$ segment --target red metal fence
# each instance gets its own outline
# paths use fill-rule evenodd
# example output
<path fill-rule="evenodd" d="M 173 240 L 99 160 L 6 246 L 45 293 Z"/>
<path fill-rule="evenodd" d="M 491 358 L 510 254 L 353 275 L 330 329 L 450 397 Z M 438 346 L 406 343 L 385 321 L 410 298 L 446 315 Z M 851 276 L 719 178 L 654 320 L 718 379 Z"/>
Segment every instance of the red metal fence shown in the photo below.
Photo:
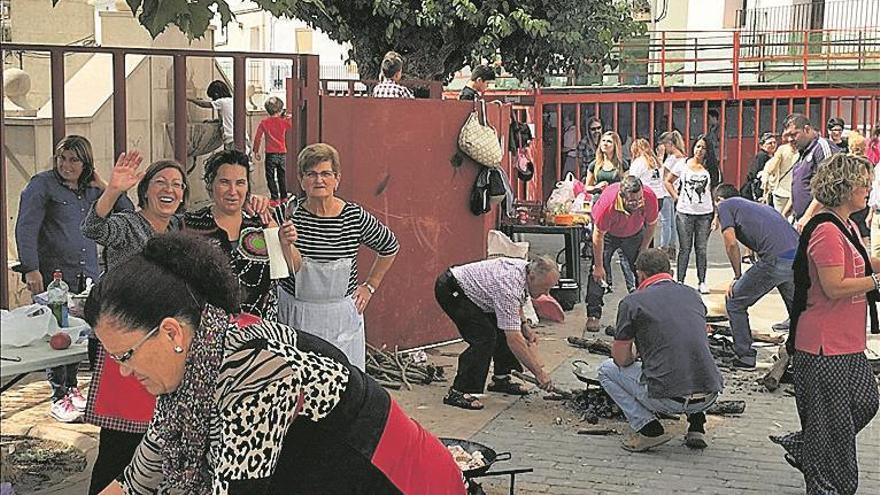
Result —
<path fill-rule="evenodd" d="M 757 137 L 766 132 L 780 132 L 782 120 L 790 113 L 799 112 L 808 115 L 816 128 L 825 133 L 827 119 L 836 115 L 845 119 L 849 127 L 867 134 L 880 116 L 880 85 L 857 89 L 835 88 L 813 88 L 741 89 L 737 98 L 731 89 L 694 89 L 682 91 L 660 91 L 581 93 L 539 92 L 535 98 L 535 115 L 541 116 L 536 138 L 542 145 L 541 164 L 552 171 L 551 179 L 560 175 L 563 159 L 562 127 L 568 118 L 574 123 L 578 142 L 586 133 L 587 121 L 594 116 L 600 117 L 606 130 L 616 130 L 625 144 L 638 137 L 647 138 L 653 146 L 660 133 L 675 129 L 680 130 L 689 148 L 695 136 L 709 132 L 709 112 L 714 109 L 719 115 L 717 132 L 720 144 L 719 156 L 725 180 L 738 185 L 747 172 L 748 166 L 758 149 Z M 548 176 L 545 172 L 544 195 L 549 194 Z"/>

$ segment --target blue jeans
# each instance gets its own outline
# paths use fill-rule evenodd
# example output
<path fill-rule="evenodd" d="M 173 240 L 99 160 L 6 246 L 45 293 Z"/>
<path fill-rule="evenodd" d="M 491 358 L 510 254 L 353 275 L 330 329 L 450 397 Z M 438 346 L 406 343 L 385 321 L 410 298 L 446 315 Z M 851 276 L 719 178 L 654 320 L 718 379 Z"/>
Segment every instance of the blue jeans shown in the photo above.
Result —
<path fill-rule="evenodd" d="M 678 281 L 684 283 L 687 271 L 692 247 L 696 255 L 696 263 L 699 283 L 705 283 L 707 268 L 707 246 L 714 214 L 712 213 L 697 215 L 679 213 L 677 215 L 677 225 L 680 243 L 676 268 Z"/>
<path fill-rule="evenodd" d="M 660 199 L 660 236 L 659 247 L 673 248 L 677 246 L 677 232 L 675 216 L 675 203 L 672 197 L 668 196 Z"/>
<path fill-rule="evenodd" d="M 619 249 L 613 252 L 607 250 L 603 253 L 604 261 L 603 266 L 606 273 L 606 282 L 609 286 L 613 286 L 612 266 L 613 256 L 616 252 L 619 266 L 625 280 L 627 291 L 631 293 L 635 290 L 636 282 L 636 278 L 633 270 L 626 261 L 625 256 L 620 248 Z"/>
<path fill-rule="evenodd" d="M 794 289 L 792 265 L 793 260 L 766 256 L 757 260 L 735 283 L 733 287 L 733 297 L 728 297 L 726 301 L 726 307 L 734 340 L 734 347 L 738 360 L 751 366 L 756 364 L 756 350 L 752 349 L 752 339 L 748 313 L 748 309 L 774 288 L 778 288 L 787 309 L 790 315 L 794 293 Z"/>
<path fill-rule="evenodd" d="M 692 414 L 703 412 L 713 405 L 717 398 L 717 393 L 708 394 L 704 400 L 694 403 L 688 401 L 680 402 L 667 398 L 653 398 L 649 396 L 646 383 L 642 379 L 642 364 L 639 360 L 626 367 L 621 368 L 611 359 L 607 359 L 598 367 L 598 378 L 603 388 L 621 409 L 625 415 L 632 429 L 638 431 L 652 421 L 657 419 L 655 411 L 666 415 Z"/>

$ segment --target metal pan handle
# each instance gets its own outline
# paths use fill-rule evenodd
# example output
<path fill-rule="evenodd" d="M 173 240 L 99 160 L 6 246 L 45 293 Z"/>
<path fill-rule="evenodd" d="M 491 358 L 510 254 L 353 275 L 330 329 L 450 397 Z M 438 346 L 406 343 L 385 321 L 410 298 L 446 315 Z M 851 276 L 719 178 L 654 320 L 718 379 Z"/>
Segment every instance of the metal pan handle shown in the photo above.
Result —
<path fill-rule="evenodd" d="M 510 460 L 512 457 L 510 452 L 503 452 L 497 454 L 494 462 Z"/>

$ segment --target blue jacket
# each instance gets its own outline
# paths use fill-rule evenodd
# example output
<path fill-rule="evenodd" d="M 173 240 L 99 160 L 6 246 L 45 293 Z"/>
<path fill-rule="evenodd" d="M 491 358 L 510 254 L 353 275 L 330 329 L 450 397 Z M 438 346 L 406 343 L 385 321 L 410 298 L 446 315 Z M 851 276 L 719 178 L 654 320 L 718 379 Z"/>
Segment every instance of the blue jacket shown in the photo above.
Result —
<path fill-rule="evenodd" d="M 65 187 L 54 169 L 36 174 L 21 193 L 18 217 L 15 230 L 16 244 L 21 265 L 15 270 L 25 273 L 36 270 L 41 273 L 45 284 L 51 281 L 53 270 L 61 269 L 65 280 L 73 289 L 77 275 L 81 273 L 97 281 L 100 273 L 95 242 L 83 236 L 80 226 L 90 207 L 101 196 L 102 190 L 92 185 L 77 191 Z M 134 206 L 127 196 L 123 194 L 117 202 L 113 210 L 133 210 Z"/>

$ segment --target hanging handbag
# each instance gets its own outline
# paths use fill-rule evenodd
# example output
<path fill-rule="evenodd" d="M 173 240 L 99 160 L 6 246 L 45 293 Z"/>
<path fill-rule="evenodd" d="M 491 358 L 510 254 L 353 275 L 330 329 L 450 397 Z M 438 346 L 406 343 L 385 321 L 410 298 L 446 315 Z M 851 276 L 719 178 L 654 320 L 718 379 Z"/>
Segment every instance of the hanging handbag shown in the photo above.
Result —
<path fill-rule="evenodd" d="M 495 129 L 487 121 L 485 101 L 479 99 L 480 109 L 475 106 L 459 133 L 458 145 L 461 151 L 478 163 L 485 166 L 492 167 L 500 166 L 503 154 Z M 482 119 L 479 117 L 482 112 Z"/>

